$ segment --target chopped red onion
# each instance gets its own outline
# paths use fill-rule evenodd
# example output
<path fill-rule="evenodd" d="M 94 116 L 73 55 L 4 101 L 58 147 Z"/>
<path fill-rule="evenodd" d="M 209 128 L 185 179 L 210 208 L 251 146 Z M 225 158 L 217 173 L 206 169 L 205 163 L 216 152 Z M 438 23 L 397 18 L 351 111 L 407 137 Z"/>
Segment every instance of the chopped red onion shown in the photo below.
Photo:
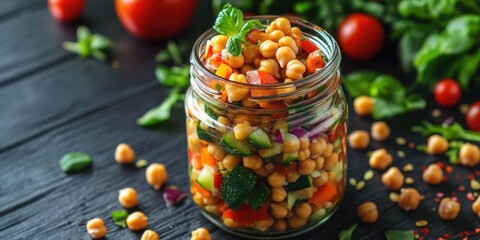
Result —
<path fill-rule="evenodd" d="M 300 127 L 296 127 L 298 128 L 294 128 L 290 130 L 290 133 L 294 135 L 298 138 L 302 138 L 308 134 L 308 131 Z"/>
<path fill-rule="evenodd" d="M 280 130 L 278 129 L 277 129 L 274 134 L 273 137 L 273 141 L 277 143 L 284 144 L 283 138 Z"/>
<path fill-rule="evenodd" d="M 163 199 L 165 200 L 167 207 L 170 207 L 178 203 L 184 199 L 185 197 L 185 193 L 179 190 L 170 188 L 166 188 L 163 194 Z"/>

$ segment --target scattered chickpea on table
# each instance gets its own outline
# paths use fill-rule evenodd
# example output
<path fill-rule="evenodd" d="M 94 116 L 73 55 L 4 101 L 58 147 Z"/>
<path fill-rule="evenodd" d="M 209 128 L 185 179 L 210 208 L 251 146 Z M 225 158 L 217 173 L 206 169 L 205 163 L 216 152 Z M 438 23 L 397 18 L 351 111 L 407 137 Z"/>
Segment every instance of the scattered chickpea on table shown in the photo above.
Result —
<path fill-rule="evenodd" d="M 439 154 L 443 154 L 448 150 L 449 144 L 447 140 L 443 137 L 435 134 L 435 135 L 430 136 L 427 141 L 427 153 L 431 154 L 432 155 Z"/>
<path fill-rule="evenodd" d="M 192 232 L 191 240 L 211 240 L 211 238 L 210 234 L 208 230 L 204 228 L 199 228 L 193 231 Z"/>
<path fill-rule="evenodd" d="M 129 164 L 133 162 L 135 158 L 135 153 L 131 147 L 128 144 L 122 143 L 118 145 L 115 151 L 115 159 L 117 163 L 124 164 Z"/>
<path fill-rule="evenodd" d="M 157 163 L 152 163 L 147 167 L 146 172 L 146 179 L 147 183 L 153 187 L 156 190 L 160 189 L 166 181 L 168 177 L 167 171 L 165 166 L 163 164 Z"/>
<path fill-rule="evenodd" d="M 400 195 L 398 201 L 399 207 L 406 211 L 410 211 L 415 210 L 418 206 L 420 202 L 420 201 L 424 199 L 424 196 L 419 193 L 415 188 L 402 188 L 400 191 Z"/>
<path fill-rule="evenodd" d="M 369 159 L 369 163 L 370 167 L 380 170 L 384 170 L 391 165 L 393 161 L 393 157 L 392 156 L 386 149 L 385 150 L 384 148 L 373 151 Z"/>
<path fill-rule="evenodd" d="M 432 185 L 436 185 L 442 182 L 443 178 L 443 170 L 436 164 L 430 164 L 425 170 L 423 173 L 422 177 L 425 182 Z"/>
<path fill-rule="evenodd" d="M 370 142 L 370 137 L 367 131 L 361 130 L 356 130 L 349 134 L 348 139 L 349 144 L 351 148 L 356 149 L 366 149 L 368 146 Z"/>
<path fill-rule="evenodd" d="M 118 200 L 121 205 L 126 208 L 132 208 L 138 205 L 138 198 L 136 190 L 134 188 L 128 187 L 130 188 L 127 188 L 119 190 Z"/>
<path fill-rule="evenodd" d="M 159 236 L 155 231 L 148 229 L 147 230 L 146 229 L 142 235 L 141 240 L 159 240 Z"/>
<path fill-rule="evenodd" d="M 100 218 L 96 218 L 89 220 L 86 225 L 86 228 L 89 235 L 94 239 L 99 239 L 103 238 L 106 234 L 107 233 L 107 229 L 104 224 L 104 221 Z"/>
<path fill-rule="evenodd" d="M 464 143 L 460 149 L 459 154 L 459 160 L 462 165 L 472 167 L 476 165 L 480 162 L 480 148 L 477 146 L 473 144 L 469 143 Z"/>
<path fill-rule="evenodd" d="M 358 116 L 367 116 L 372 114 L 374 103 L 374 99 L 370 97 L 366 96 L 360 96 L 356 98 L 355 98 L 353 102 L 354 110 Z"/>
<path fill-rule="evenodd" d="M 147 228 L 148 224 L 148 217 L 143 213 L 139 211 L 136 211 L 132 213 L 127 217 L 126 222 L 129 229 L 133 231 L 137 231 L 142 230 Z"/>
<path fill-rule="evenodd" d="M 379 141 L 385 141 L 390 136 L 391 130 L 387 123 L 383 121 L 378 121 L 380 122 L 374 122 L 371 127 L 371 135 L 374 140 Z"/>
<path fill-rule="evenodd" d="M 454 201 L 450 198 L 447 197 L 442 199 L 438 208 L 438 213 L 441 219 L 446 220 L 454 220 L 458 216 L 461 207 L 459 202 Z"/>
<path fill-rule="evenodd" d="M 382 183 L 387 187 L 393 190 L 397 190 L 401 188 L 403 185 L 405 178 L 403 174 L 397 167 L 393 166 L 392 166 L 384 173 L 383 174 L 381 178 Z"/>
<path fill-rule="evenodd" d="M 379 216 L 378 210 L 376 204 L 373 202 L 366 202 L 357 207 L 357 211 L 358 215 L 362 221 L 362 222 L 367 223 L 372 223 L 376 222 Z"/>

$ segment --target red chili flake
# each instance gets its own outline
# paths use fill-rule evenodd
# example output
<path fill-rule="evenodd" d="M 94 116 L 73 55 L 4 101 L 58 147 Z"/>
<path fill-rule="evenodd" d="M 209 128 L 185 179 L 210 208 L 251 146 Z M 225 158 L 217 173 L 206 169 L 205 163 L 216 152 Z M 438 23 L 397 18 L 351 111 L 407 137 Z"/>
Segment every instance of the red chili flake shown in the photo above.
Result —
<path fill-rule="evenodd" d="M 458 187 L 458 189 L 460 192 L 464 192 L 465 190 L 465 186 L 461 185 Z"/>
<path fill-rule="evenodd" d="M 423 166 L 421 167 L 422 171 L 422 172 L 426 170 L 427 166 Z"/>
<path fill-rule="evenodd" d="M 468 198 L 466 199 L 472 202 L 475 201 L 475 197 L 474 197 L 472 192 L 468 192 L 470 193 L 467 193 L 466 197 Z"/>
<path fill-rule="evenodd" d="M 475 230 L 475 234 L 476 232 L 477 234 L 480 233 L 480 228 L 476 228 Z"/>
<path fill-rule="evenodd" d="M 436 203 L 438 203 L 442 200 L 439 198 L 435 198 L 434 201 Z"/>
<path fill-rule="evenodd" d="M 427 235 L 429 234 L 429 229 L 427 228 L 422 228 L 421 230 L 422 234 L 426 236 Z"/>
<path fill-rule="evenodd" d="M 447 233 L 444 233 L 443 237 L 446 239 L 449 239 L 450 237 L 451 236 Z"/>
<path fill-rule="evenodd" d="M 444 164 L 440 162 L 436 164 L 438 165 L 436 166 L 439 166 L 442 170 L 444 168 Z"/>
<path fill-rule="evenodd" d="M 409 148 L 412 149 L 415 147 L 415 144 L 412 142 L 411 141 L 408 145 Z"/>
<path fill-rule="evenodd" d="M 475 171 L 475 175 L 480 177 L 480 170 L 476 170 L 478 171 Z"/>
<path fill-rule="evenodd" d="M 442 176 L 442 181 L 444 182 L 448 181 L 447 180 L 446 176 Z"/>
<path fill-rule="evenodd" d="M 468 174 L 468 179 L 471 180 L 472 180 L 476 177 L 475 176 L 470 174 L 469 176 Z"/>
<path fill-rule="evenodd" d="M 460 178 L 460 175 L 456 175 L 455 178 L 457 180 L 461 179 Z"/>
<path fill-rule="evenodd" d="M 439 198 L 443 198 L 444 197 L 444 193 L 441 192 L 437 192 L 436 196 Z"/>
<path fill-rule="evenodd" d="M 458 202 L 458 198 L 456 197 L 452 197 L 452 199 L 451 197 L 452 201 Z"/>
<path fill-rule="evenodd" d="M 445 171 L 449 174 L 453 172 L 453 168 L 451 166 L 447 166 L 445 169 Z"/>

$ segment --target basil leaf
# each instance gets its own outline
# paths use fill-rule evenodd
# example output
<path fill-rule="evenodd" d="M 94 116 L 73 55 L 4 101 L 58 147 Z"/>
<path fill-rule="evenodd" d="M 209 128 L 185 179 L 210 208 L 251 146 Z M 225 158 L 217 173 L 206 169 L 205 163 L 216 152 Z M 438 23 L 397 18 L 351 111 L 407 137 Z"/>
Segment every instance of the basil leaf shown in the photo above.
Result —
<path fill-rule="evenodd" d="M 387 240 L 414 240 L 414 237 L 413 230 L 402 231 L 400 230 L 389 230 L 385 232 L 385 237 L 386 235 Z"/>
<path fill-rule="evenodd" d="M 128 214 L 126 210 L 116 210 L 118 211 L 113 211 L 111 214 L 112 219 L 116 225 L 122 228 L 124 228 L 128 225 L 126 225 L 126 220 L 128 216 Z"/>
<path fill-rule="evenodd" d="M 399 100 L 403 98 L 405 94 L 406 91 L 404 86 L 397 80 L 391 76 L 387 75 L 381 75 L 376 77 L 370 88 L 369 95 L 372 97 L 378 97 L 386 99 L 392 99 Z"/>
<path fill-rule="evenodd" d="M 370 94 L 370 90 L 376 77 L 380 75 L 379 73 L 372 71 L 360 71 L 353 73 L 349 74 L 342 79 L 342 82 L 349 94 L 352 98 L 355 98 L 359 96 L 367 96 Z"/>
<path fill-rule="evenodd" d="M 242 50 L 242 40 L 243 40 L 242 36 L 238 35 L 234 35 L 228 39 L 226 46 L 227 51 L 232 55 L 234 56 L 238 56 L 241 54 Z"/>
<path fill-rule="evenodd" d="M 112 44 L 110 40 L 106 37 L 101 35 L 95 34 L 93 37 L 91 42 L 90 45 L 92 49 L 99 50 L 107 49 L 112 47 Z"/>
<path fill-rule="evenodd" d="M 240 32 L 243 25 L 243 15 L 242 11 L 234 7 L 230 4 L 226 4 L 222 10 L 219 13 L 213 27 L 220 34 L 228 36 L 232 36 Z"/>
<path fill-rule="evenodd" d="M 66 154 L 61 158 L 61 159 L 59 163 L 62 171 L 68 174 L 79 172 L 88 169 L 92 164 L 92 160 L 91 156 L 85 153 L 79 152 L 71 152 Z"/>
<path fill-rule="evenodd" d="M 158 66 L 155 73 L 157 78 L 157 79 L 161 85 L 170 87 L 174 87 L 185 88 L 189 83 L 189 76 L 190 66 L 186 65 L 188 66 L 180 67 L 175 66 L 171 68 L 169 68 L 165 66 Z"/>
<path fill-rule="evenodd" d="M 155 61 L 159 63 L 164 63 L 172 59 L 171 58 L 169 51 L 168 53 L 168 50 L 163 50 L 159 52 L 158 52 L 156 56 L 155 57 Z"/>
<path fill-rule="evenodd" d="M 246 36 L 246 34 L 256 27 L 260 28 L 264 27 L 263 26 L 259 20 L 250 20 L 244 24 L 241 29 L 239 34 L 242 36 Z"/>
<path fill-rule="evenodd" d="M 143 126 L 150 126 L 159 123 L 163 122 L 169 119 L 171 114 L 171 109 L 174 105 L 180 98 L 181 94 L 179 93 L 180 89 L 176 87 L 171 91 L 166 99 L 158 106 L 153 108 L 147 112 L 140 118 L 137 120 L 137 124 Z"/>
<path fill-rule="evenodd" d="M 353 232 L 354 232 L 358 224 L 353 224 L 352 226 L 340 232 L 338 235 L 339 240 L 348 240 L 352 239 Z"/>
<path fill-rule="evenodd" d="M 88 40 L 89 37 L 90 39 L 91 34 L 90 30 L 86 27 L 84 26 L 79 26 L 77 29 L 77 40 L 80 41 L 84 41 Z"/>

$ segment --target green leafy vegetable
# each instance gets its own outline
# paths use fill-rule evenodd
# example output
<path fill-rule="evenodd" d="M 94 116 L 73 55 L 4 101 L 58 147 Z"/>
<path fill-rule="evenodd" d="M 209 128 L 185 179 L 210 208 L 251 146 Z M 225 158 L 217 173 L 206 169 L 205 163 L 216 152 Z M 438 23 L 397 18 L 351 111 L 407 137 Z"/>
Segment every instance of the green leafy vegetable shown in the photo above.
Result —
<path fill-rule="evenodd" d="M 455 123 L 450 126 L 444 125 L 435 125 L 428 122 L 424 121 L 422 126 L 413 126 L 412 131 L 421 133 L 424 136 L 429 136 L 434 134 L 438 134 L 449 140 L 464 140 L 480 142 L 480 132 L 477 132 L 466 130 L 459 123 Z"/>
<path fill-rule="evenodd" d="M 261 28 L 263 26 L 260 21 L 256 20 L 250 20 L 244 24 L 243 18 L 243 14 L 241 10 L 232 6 L 231 4 L 225 4 L 223 8 L 219 13 L 216 19 L 215 24 L 213 27 L 217 32 L 223 35 L 229 36 L 226 47 L 229 53 L 235 56 L 240 55 L 242 50 L 242 42 L 248 43 L 245 38 L 247 33 L 254 28 L 257 27 Z"/>
<path fill-rule="evenodd" d="M 358 224 L 353 224 L 353 225 L 346 229 L 340 232 L 338 235 L 339 240 L 348 240 L 352 239 L 353 232 L 354 232 Z"/>
<path fill-rule="evenodd" d="M 118 211 L 113 211 L 111 214 L 112 219 L 116 225 L 122 228 L 125 228 L 126 226 L 126 220 L 128 216 L 128 214 L 126 210 L 116 210 Z"/>
<path fill-rule="evenodd" d="M 398 230 L 389 230 L 385 232 L 385 237 L 386 235 L 387 240 L 414 240 L 414 237 L 413 230 L 408 230 L 404 231 Z"/>
<path fill-rule="evenodd" d="M 458 141 L 451 141 L 449 144 L 449 148 L 447 152 L 444 154 L 449 158 L 449 162 L 453 164 L 458 164 L 459 162 L 458 158 L 459 156 L 460 149 L 463 145 L 465 143 Z"/>
<path fill-rule="evenodd" d="M 104 36 L 97 34 L 92 34 L 88 28 L 84 26 L 77 27 L 77 42 L 63 42 L 63 48 L 67 51 L 77 54 L 83 59 L 93 56 L 95 58 L 101 61 L 105 61 L 107 58 L 107 51 L 112 48 L 112 44 L 111 40 Z"/>
<path fill-rule="evenodd" d="M 71 152 L 66 154 L 61 158 L 61 159 L 59 163 L 62 171 L 69 174 L 79 172 L 88 169 L 92 164 L 92 160 L 91 156 L 85 153 L 79 152 Z"/>
<path fill-rule="evenodd" d="M 407 95 L 405 87 L 396 79 L 388 75 L 382 75 L 378 73 L 370 71 L 360 71 L 362 72 L 357 72 L 347 75 L 343 80 L 343 84 L 347 89 L 351 97 L 365 96 L 369 96 L 375 99 L 375 101 L 372 116 L 375 119 L 381 119 L 388 118 L 411 111 L 425 108 L 426 104 L 425 100 L 421 96 L 413 94 Z"/>
<path fill-rule="evenodd" d="M 158 106 L 153 108 L 147 112 L 140 118 L 137 120 L 137 124 L 144 126 L 149 126 L 157 124 L 165 121 L 169 119 L 171 114 L 171 110 L 174 105 L 182 98 L 183 94 L 180 93 L 181 88 L 174 88 L 169 94 L 167 98 Z"/>

